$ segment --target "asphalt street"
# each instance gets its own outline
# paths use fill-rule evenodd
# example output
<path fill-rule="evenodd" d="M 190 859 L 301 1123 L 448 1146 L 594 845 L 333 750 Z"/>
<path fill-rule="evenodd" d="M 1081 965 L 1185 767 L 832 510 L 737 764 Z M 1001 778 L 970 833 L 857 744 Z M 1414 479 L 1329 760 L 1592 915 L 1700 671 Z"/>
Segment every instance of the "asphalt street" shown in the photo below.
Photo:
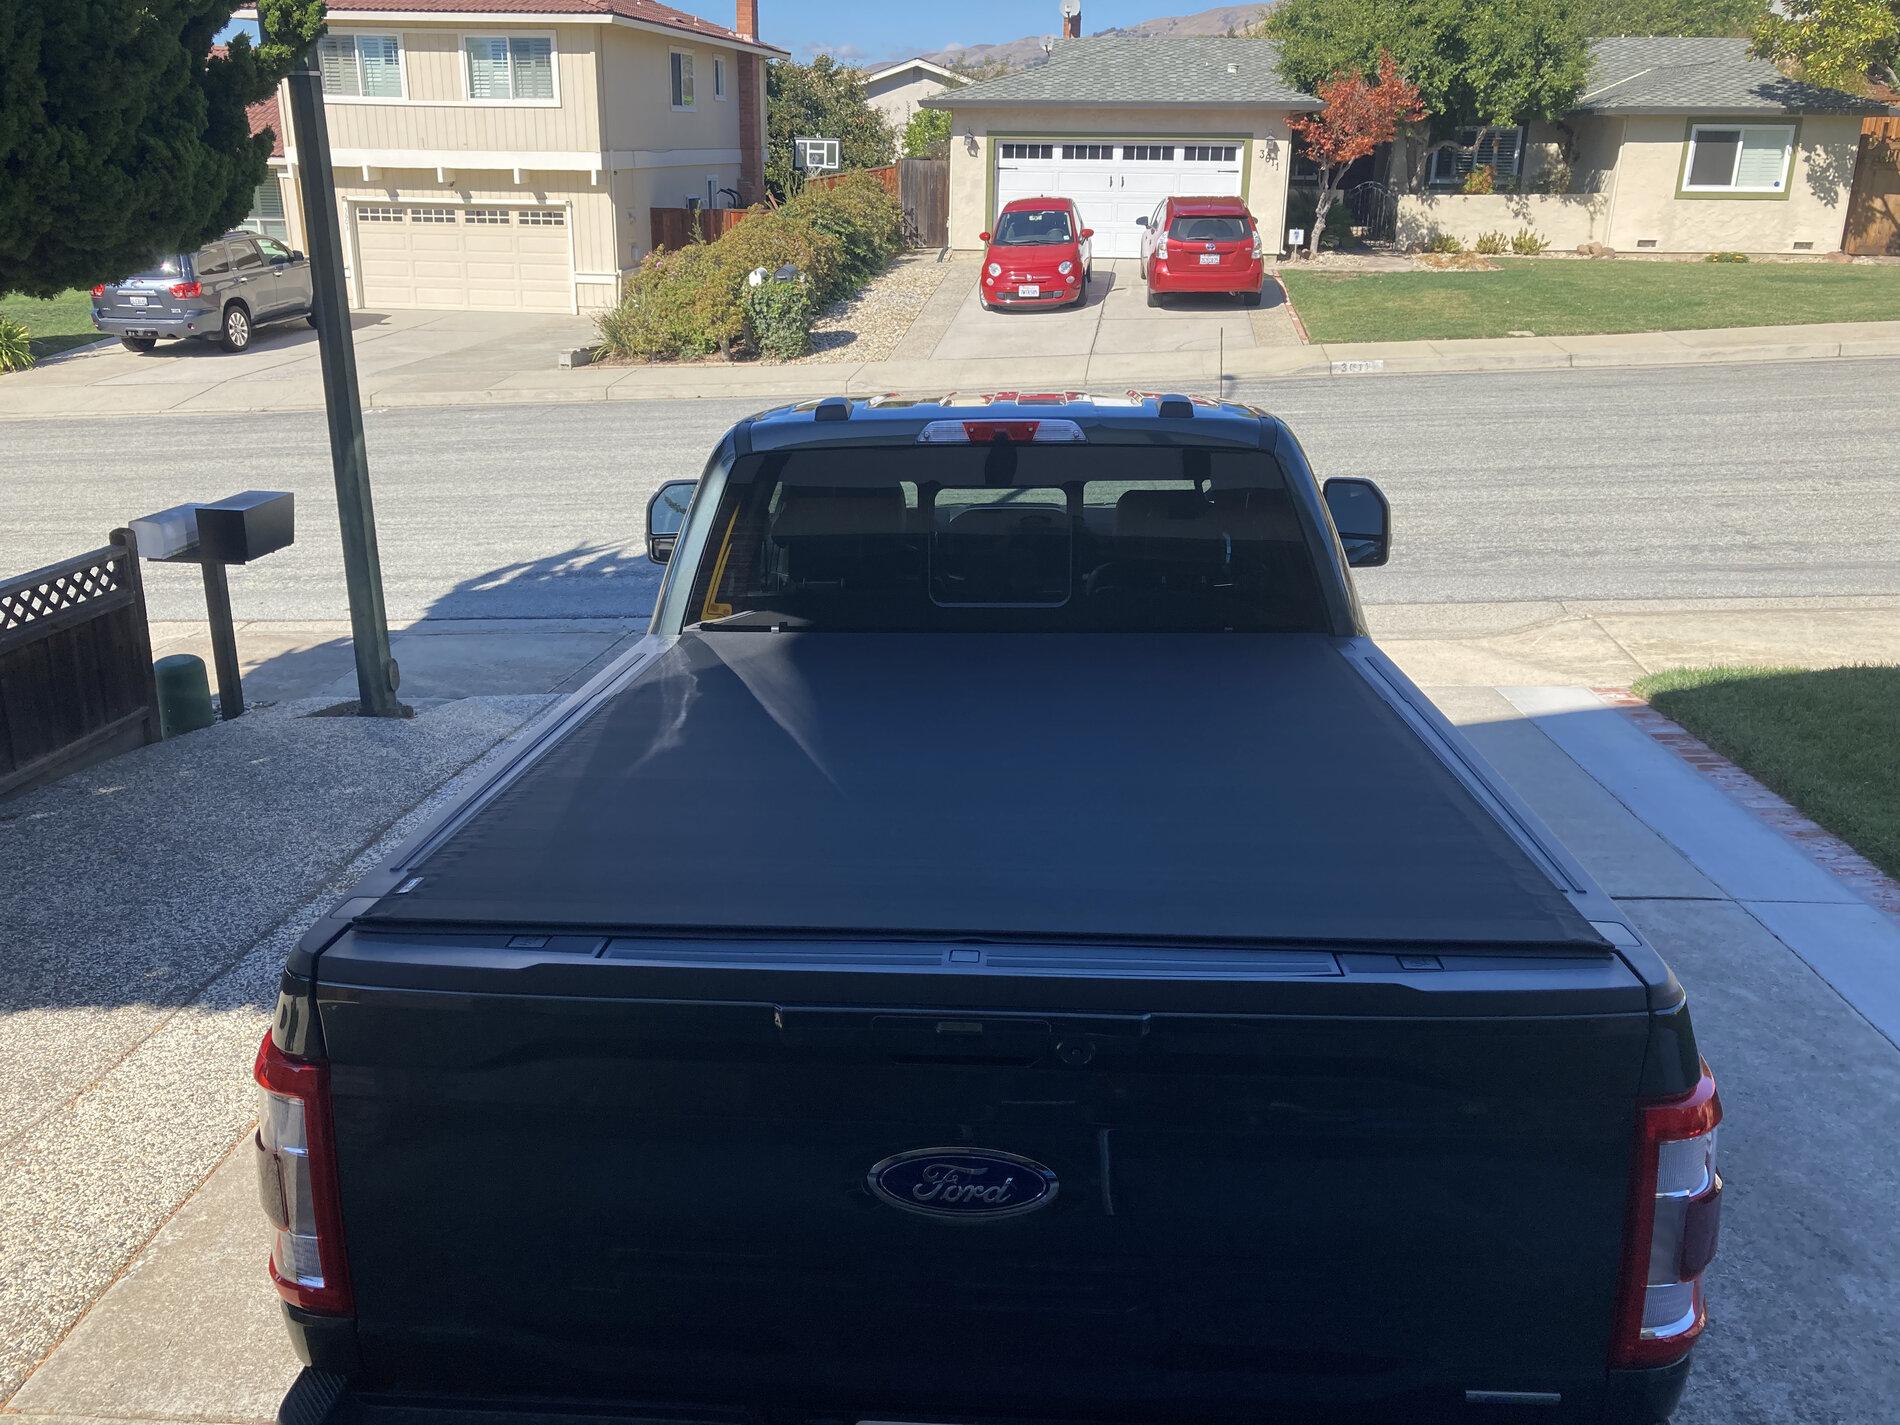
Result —
<path fill-rule="evenodd" d="M 1368 603 L 1467 603 L 1542 600 L 1900 594 L 1900 360 L 1288 380 L 1230 390 L 1287 418 L 1321 474 L 1373 475 L 1393 498 L 1397 544 L 1392 567 L 1361 576 Z M 639 549 L 645 500 L 657 481 L 696 474 L 720 433 L 757 400 L 582 403 L 372 411 L 366 417 L 390 617 L 571 618 L 644 614 L 658 580 Z M 239 618 L 315 622 L 345 616 L 327 444 L 321 416 L 164 416 L 0 423 L 0 572 L 22 572 L 101 543 L 108 530 L 141 513 L 250 488 L 292 489 L 298 495 L 298 545 L 231 576 Z M 202 595 L 194 569 L 147 566 L 153 618 L 202 619 Z"/>

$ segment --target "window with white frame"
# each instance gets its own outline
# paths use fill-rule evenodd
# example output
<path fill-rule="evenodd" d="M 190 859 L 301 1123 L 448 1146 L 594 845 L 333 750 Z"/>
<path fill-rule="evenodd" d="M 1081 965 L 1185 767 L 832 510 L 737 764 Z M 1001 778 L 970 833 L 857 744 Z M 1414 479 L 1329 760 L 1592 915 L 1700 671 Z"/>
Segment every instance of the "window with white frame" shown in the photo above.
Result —
<path fill-rule="evenodd" d="M 1455 136 L 1456 148 L 1433 149 L 1429 179 L 1431 187 L 1458 187 L 1476 168 L 1491 167 L 1498 179 L 1516 180 L 1520 172 L 1525 133 L 1521 126 L 1515 127 L 1463 128 Z"/>
<path fill-rule="evenodd" d="M 357 220 L 362 223 L 400 223 L 406 220 L 405 211 L 400 207 L 380 205 L 358 207 L 356 211 Z"/>
<path fill-rule="evenodd" d="M 411 207 L 407 211 L 409 221 L 419 224 L 453 224 L 457 218 L 456 209 L 447 207 Z"/>
<path fill-rule="evenodd" d="M 401 99 L 404 95 L 400 36 L 392 34 L 328 34 L 320 40 L 318 59 L 322 90 L 327 98 Z"/>
<path fill-rule="evenodd" d="M 1792 152 L 1795 129 L 1791 124 L 1739 125 L 1691 125 L 1681 187 L 1683 194 L 1716 193 L 1777 195 L 1785 193 Z"/>
<path fill-rule="evenodd" d="M 1068 160 L 1106 161 L 1115 159 L 1115 146 L 1111 144 L 1089 143 L 1074 143 L 1064 145 L 1063 157 Z"/>
<path fill-rule="evenodd" d="M 513 36 L 468 36 L 464 38 L 465 73 L 468 99 L 479 102 L 551 102 L 556 98 L 553 45 L 552 38 Z"/>
<path fill-rule="evenodd" d="M 999 157 L 1004 160 L 1041 159 L 1045 160 L 1054 158 L 1055 146 L 1049 143 L 1034 143 L 1004 142 L 999 145 Z"/>
<path fill-rule="evenodd" d="M 501 208 L 469 208 L 464 211 L 463 218 L 465 225 L 484 226 L 509 225 L 511 220 L 509 209 Z"/>
<path fill-rule="evenodd" d="M 723 57 L 715 56 L 713 60 L 713 79 L 714 95 L 716 99 L 723 100 L 727 97 L 726 78 L 726 65 Z"/>
<path fill-rule="evenodd" d="M 1193 162 L 1213 162 L 1230 163 L 1237 160 L 1238 150 L 1236 145 L 1204 145 L 1184 145 L 1182 154 L 1183 160 Z"/>
<path fill-rule="evenodd" d="M 240 226 L 244 229 L 262 235 L 266 235 L 288 243 L 289 235 L 282 190 L 278 177 L 273 172 L 256 191 L 252 210 Z"/>
<path fill-rule="evenodd" d="M 1172 161 L 1175 155 L 1175 146 L 1171 144 L 1129 144 L 1122 147 L 1123 159 L 1130 161 Z"/>
<path fill-rule="evenodd" d="M 561 209 L 528 209 L 520 212 L 517 217 L 518 224 L 525 227 L 564 227 L 566 223 L 565 212 Z"/>
<path fill-rule="evenodd" d="M 674 109 L 689 110 L 694 107 L 694 57 L 691 53 L 674 49 L 670 54 L 671 103 Z"/>

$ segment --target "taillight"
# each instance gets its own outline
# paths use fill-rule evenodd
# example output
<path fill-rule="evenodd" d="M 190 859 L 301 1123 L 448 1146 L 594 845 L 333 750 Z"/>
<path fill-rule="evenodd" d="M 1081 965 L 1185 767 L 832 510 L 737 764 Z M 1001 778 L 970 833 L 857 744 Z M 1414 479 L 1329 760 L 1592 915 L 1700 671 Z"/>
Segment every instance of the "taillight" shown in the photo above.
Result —
<path fill-rule="evenodd" d="M 296 1059 L 281 1052 L 267 1032 L 258 1053 L 253 1074 L 263 1091 L 255 1145 L 261 1202 L 274 1230 L 269 1272 L 282 1299 L 307 1311 L 348 1315 L 354 1308 L 346 1274 L 326 1065 Z"/>
<path fill-rule="evenodd" d="M 1168 242 L 1167 237 L 1164 233 L 1160 238 L 1154 250 L 1154 257 L 1165 260 L 1168 256 Z"/>
<path fill-rule="evenodd" d="M 101 298 L 105 295 L 105 284 L 95 284 L 91 289 L 91 296 L 96 299 Z"/>
<path fill-rule="evenodd" d="M 1253 231 L 1250 255 L 1252 259 L 1259 259 L 1263 257 L 1263 241 L 1260 233 L 1257 228 Z"/>
<path fill-rule="evenodd" d="M 198 281 L 176 282 L 169 288 L 172 298 L 199 298 L 202 294 L 202 286 Z"/>
<path fill-rule="evenodd" d="M 1640 1107 L 1625 1237 L 1623 1270 L 1612 1355 L 1613 1365 L 1641 1368 L 1667 1364 L 1682 1358 L 1703 1328 L 1706 1318 L 1703 1276 L 1714 1255 L 1718 1233 L 1722 1182 L 1716 1167 L 1716 1131 L 1722 1115 L 1714 1081 L 1705 1063 L 1697 1086 L 1687 1097 Z"/>

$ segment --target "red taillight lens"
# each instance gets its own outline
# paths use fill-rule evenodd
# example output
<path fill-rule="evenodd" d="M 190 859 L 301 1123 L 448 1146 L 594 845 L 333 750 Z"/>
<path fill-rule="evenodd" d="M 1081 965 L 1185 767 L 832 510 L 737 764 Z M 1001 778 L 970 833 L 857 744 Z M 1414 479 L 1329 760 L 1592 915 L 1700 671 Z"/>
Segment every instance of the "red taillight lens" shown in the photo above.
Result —
<path fill-rule="evenodd" d="M 254 1075 L 262 1091 L 259 1127 L 254 1138 L 261 1202 L 273 1228 L 273 1248 L 268 1270 L 283 1300 L 308 1311 L 347 1315 L 354 1309 L 346 1272 L 326 1066 L 286 1056 L 267 1033 L 255 1061 Z"/>
<path fill-rule="evenodd" d="M 1707 1316 L 1702 1276 L 1713 1258 L 1718 1234 L 1722 1181 L 1716 1169 L 1716 1134 L 1722 1115 L 1714 1081 L 1705 1063 L 1696 1089 L 1683 1098 L 1640 1108 L 1626 1227 L 1623 1270 L 1611 1364 L 1636 1368 L 1664 1365 L 1680 1359 L 1702 1331 Z"/>
<path fill-rule="evenodd" d="M 94 298 L 102 298 L 105 294 L 105 284 L 96 284 L 91 289 L 91 296 Z"/>
<path fill-rule="evenodd" d="M 202 288 L 200 283 L 196 281 L 174 283 L 169 289 L 172 297 L 177 298 L 199 298 L 202 294 Z"/>

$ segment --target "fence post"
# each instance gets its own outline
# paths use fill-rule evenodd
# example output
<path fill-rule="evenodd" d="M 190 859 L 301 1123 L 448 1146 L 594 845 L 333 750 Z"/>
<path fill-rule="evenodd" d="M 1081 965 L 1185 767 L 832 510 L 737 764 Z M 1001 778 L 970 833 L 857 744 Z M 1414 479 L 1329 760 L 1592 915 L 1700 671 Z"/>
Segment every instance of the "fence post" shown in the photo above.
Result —
<path fill-rule="evenodd" d="M 136 616 L 131 623 L 135 655 L 143 668 L 145 716 L 143 720 L 144 741 L 149 744 L 160 741 L 162 736 L 148 618 L 142 579 L 142 568 L 135 534 L 128 528 L 118 528 L 111 532 L 109 543 L 120 550 L 125 564 L 124 580 L 132 592 Z"/>

